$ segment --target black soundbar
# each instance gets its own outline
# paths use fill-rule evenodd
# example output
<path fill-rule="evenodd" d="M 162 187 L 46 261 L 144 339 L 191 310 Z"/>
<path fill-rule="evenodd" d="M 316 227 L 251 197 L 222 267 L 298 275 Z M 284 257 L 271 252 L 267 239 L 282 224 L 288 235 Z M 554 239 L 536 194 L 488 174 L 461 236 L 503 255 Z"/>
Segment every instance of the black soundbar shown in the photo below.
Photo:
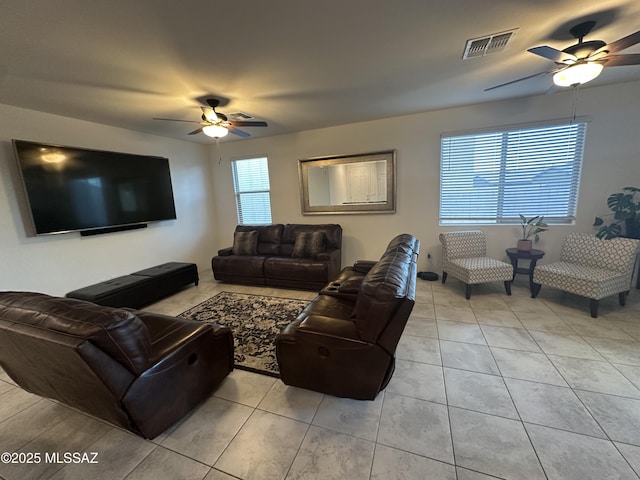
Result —
<path fill-rule="evenodd" d="M 80 236 L 89 236 L 108 233 L 130 230 L 143 228 L 147 228 L 147 224 L 143 223 L 144 224 L 138 224 L 118 226 L 101 228 L 88 230 L 84 230 L 80 231 Z"/>

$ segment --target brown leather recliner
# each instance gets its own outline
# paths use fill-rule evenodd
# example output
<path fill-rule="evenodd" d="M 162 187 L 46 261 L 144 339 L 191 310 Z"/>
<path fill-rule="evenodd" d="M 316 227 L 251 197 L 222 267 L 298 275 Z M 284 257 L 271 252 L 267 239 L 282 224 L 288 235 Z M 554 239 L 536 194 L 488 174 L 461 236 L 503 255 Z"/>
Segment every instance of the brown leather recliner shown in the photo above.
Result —
<path fill-rule="evenodd" d="M 393 239 L 378 262 L 359 262 L 343 270 L 337 280 L 328 284 L 300 315 L 279 334 L 276 341 L 276 352 L 282 380 L 286 384 L 338 396 L 359 399 L 374 399 L 390 380 L 395 367 L 395 350 L 415 302 L 415 291 L 417 271 L 416 264 L 420 242 L 412 235 L 404 234 Z"/>
<path fill-rule="evenodd" d="M 15 382 L 29 392 L 56 400 L 149 438 L 153 438 L 178 421 L 209 395 L 233 368 L 233 338 L 230 328 L 146 312 L 100 306 L 84 301 L 28 292 L 0 292 L 0 365 Z"/>

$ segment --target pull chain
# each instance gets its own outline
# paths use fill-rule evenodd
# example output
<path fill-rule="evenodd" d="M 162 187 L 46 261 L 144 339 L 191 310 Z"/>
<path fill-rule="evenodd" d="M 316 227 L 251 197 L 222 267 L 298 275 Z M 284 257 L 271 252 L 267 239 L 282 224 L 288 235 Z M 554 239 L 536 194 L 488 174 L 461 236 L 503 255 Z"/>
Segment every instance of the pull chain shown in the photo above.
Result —
<path fill-rule="evenodd" d="M 216 146 L 216 150 L 220 151 L 219 150 L 219 137 L 216 137 L 215 140 Z M 219 156 L 219 160 L 218 165 L 221 165 L 222 161 L 222 158 L 220 154 Z"/>
<path fill-rule="evenodd" d="M 573 84 L 573 97 L 571 115 L 570 125 L 573 125 L 576 119 L 576 113 L 578 97 L 578 92 L 579 84 L 575 84 L 574 86 Z"/>

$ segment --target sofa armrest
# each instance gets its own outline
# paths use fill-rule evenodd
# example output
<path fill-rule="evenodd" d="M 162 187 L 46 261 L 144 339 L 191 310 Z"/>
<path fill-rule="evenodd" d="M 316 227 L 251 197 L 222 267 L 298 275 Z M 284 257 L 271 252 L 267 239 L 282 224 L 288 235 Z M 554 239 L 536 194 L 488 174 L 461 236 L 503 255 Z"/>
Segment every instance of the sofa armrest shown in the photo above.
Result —
<path fill-rule="evenodd" d="M 181 419 L 198 404 L 208 397 L 215 388 L 233 369 L 233 338 L 231 332 L 227 327 L 211 328 L 205 323 L 205 328 L 200 329 L 174 349 L 169 352 L 135 380 L 122 399 L 122 403 L 137 429 L 147 438 L 153 438 Z"/>
<path fill-rule="evenodd" d="M 328 266 L 328 270 L 327 275 L 329 280 L 332 280 L 337 277 L 340 271 L 341 267 L 341 248 L 328 248 L 323 251 L 316 256 L 316 260 L 326 262 Z"/>
<path fill-rule="evenodd" d="M 226 247 L 226 248 L 218 250 L 218 255 L 221 256 L 228 256 L 232 255 L 232 247 Z"/>
<path fill-rule="evenodd" d="M 352 322 L 336 318 L 320 316 L 310 316 L 303 320 L 300 318 L 294 322 L 299 324 L 297 328 L 292 325 L 279 335 L 276 341 L 276 353 L 282 381 L 286 384 L 330 394 L 336 396 L 371 400 L 375 398 L 389 371 L 393 364 L 393 359 L 380 346 L 362 341 L 348 324 Z"/>
<path fill-rule="evenodd" d="M 220 367 L 227 367 L 230 372 L 233 368 L 233 338 L 231 330 L 227 327 L 219 325 L 203 323 L 202 327 L 192 332 L 178 341 L 173 349 L 166 351 L 164 355 L 157 359 L 155 363 L 140 376 L 150 378 L 154 376 L 160 376 L 177 368 L 188 368 L 195 363 L 191 357 L 193 352 L 201 356 L 208 357 L 212 350 L 218 353 Z"/>
<path fill-rule="evenodd" d="M 353 270 L 357 272 L 366 274 L 377 262 L 378 261 L 366 260 L 357 260 L 354 264 L 353 266 Z"/>
<path fill-rule="evenodd" d="M 288 325 L 280 334 L 280 339 L 286 341 L 295 341 L 296 336 L 300 334 L 312 334 L 333 337 L 338 340 L 353 340 L 360 341 L 355 324 L 351 321 L 322 315 L 311 315 L 306 317 L 300 318 Z"/>
<path fill-rule="evenodd" d="M 211 327 L 215 336 L 230 334 L 230 328 L 215 324 L 209 324 L 185 318 L 174 317 L 156 313 L 144 311 L 137 311 L 136 314 L 148 329 L 152 344 L 152 349 L 149 353 L 152 363 L 155 363 L 167 356 L 173 351 L 179 349 L 185 344 L 189 343 L 193 337 L 200 335 Z"/>
<path fill-rule="evenodd" d="M 316 255 L 316 260 L 327 261 L 335 261 L 336 258 L 340 256 L 341 250 L 339 249 L 325 249 L 325 250 Z"/>

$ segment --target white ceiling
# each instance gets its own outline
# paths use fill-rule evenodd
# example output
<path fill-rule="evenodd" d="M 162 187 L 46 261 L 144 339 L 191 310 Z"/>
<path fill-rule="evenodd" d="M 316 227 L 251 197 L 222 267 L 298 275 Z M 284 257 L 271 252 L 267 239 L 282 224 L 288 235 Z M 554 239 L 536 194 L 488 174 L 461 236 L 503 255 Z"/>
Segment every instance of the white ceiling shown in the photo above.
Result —
<path fill-rule="evenodd" d="M 198 124 L 157 121 L 154 116 L 198 121 L 204 98 L 215 97 L 224 100 L 218 110 L 227 114 L 240 111 L 269 123 L 268 128 L 242 128 L 255 137 L 280 134 L 507 98 L 546 93 L 552 82 L 549 74 L 485 93 L 488 87 L 552 68 L 554 63 L 525 51 L 540 44 L 562 49 L 576 42 L 567 31 L 578 22 L 592 19 L 599 22 L 586 40 L 601 39 L 608 43 L 640 30 L 640 1 L 631 0 L 573 0 L 249 0 L 237 1 L 201 0 L 115 0 L 101 1 L 71 0 L 2 0 L 0 35 L 0 103 L 196 142 L 211 143 L 215 140 L 202 135 L 187 136 Z M 505 52 L 462 61 L 466 40 L 518 27 L 517 34 Z M 598 79 L 581 88 L 640 79 L 640 66 L 608 67 Z M 637 45 L 621 53 L 640 53 Z M 232 134 L 221 141 L 242 140 Z"/>

